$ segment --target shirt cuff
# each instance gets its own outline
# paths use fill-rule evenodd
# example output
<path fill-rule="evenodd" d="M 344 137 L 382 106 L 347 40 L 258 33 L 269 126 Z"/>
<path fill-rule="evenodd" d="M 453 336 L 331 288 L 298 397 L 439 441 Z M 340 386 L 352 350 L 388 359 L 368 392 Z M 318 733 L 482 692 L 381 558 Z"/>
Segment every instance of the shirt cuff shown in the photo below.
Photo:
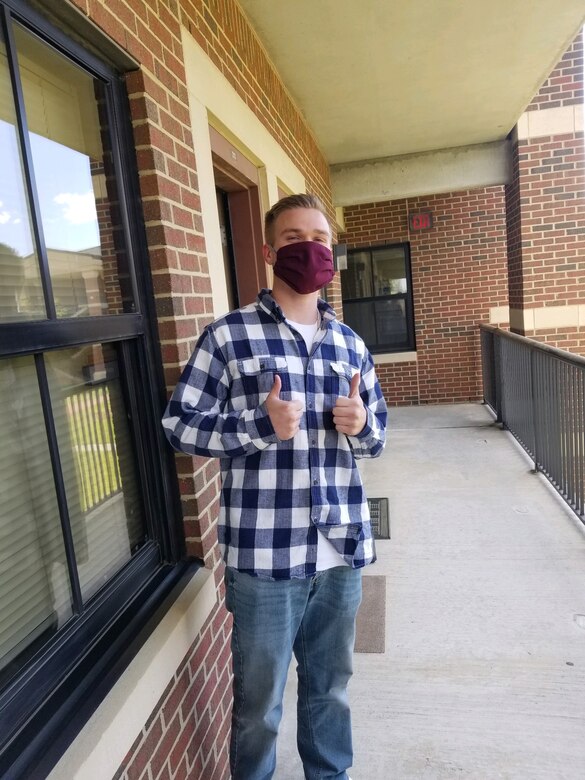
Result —
<path fill-rule="evenodd" d="M 366 421 L 362 430 L 357 434 L 352 436 L 348 436 L 348 439 L 357 446 L 360 447 L 364 445 L 374 434 L 374 429 L 371 423 L 373 422 L 374 414 L 368 409 L 366 409 Z"/>
<path fill-rule="evenodd" d="M 264 405 L 262 405 L 254 410 L 251 417 L 247 421 L 247 429 L 249 437 L 259 449 L 261 449 L 278 440 L 269 416 L 266 412 Z"/>

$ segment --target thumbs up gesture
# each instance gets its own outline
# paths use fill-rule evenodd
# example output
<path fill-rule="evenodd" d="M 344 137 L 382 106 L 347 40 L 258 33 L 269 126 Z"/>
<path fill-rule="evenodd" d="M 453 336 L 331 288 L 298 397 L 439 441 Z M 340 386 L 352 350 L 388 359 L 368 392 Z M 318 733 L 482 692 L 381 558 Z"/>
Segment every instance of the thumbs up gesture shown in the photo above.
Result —
<path fill-rule="evenodd" d="M 279 375 L 275 375 L 273 387 L 266 399 L 265 404 L 270 419 L 275 432 L 278 438 L 283 441 L 293 438 L 299 429 L 299 423 L 301 418 L 303 407 L 301 401 L 287 401 L 280 399 L 280 394 L 282 383 Z"/>
<path fill-rule="evenodd" d="M 366 410 L 359 394 L 359 386 L 361 378 L 358 371 L 352 378 L 348 397 L 339 396 L 333 409 L 333 418 L 335 427 L 338 432 L 348 435 L 356 435 L 360 433 L 364 427 L 366 422 L 367 416 Z"/>

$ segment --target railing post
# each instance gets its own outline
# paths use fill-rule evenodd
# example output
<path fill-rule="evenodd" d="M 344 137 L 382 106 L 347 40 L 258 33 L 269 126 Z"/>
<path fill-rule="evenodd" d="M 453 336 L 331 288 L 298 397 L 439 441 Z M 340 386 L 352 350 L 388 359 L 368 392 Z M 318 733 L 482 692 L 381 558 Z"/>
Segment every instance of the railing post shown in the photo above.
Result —
<path fill-rule="evenodd" d="M 537 407 L 537 388 L 536 365 L 536 350 L 530 348 L 530 374 L 531 392 L 532 414 L 532 421 L 534 448 L 533 456 L 534 466 L 534 473 L 539 472 L 540 454 L 540 444 L 539 429 Z"/>
<path fill-rule="evenodd" d="M 494 366 L 493 365 L 495 384 L 496 423 L 503 423 L 503 402 L 501 360 L 501 344 L 499 336 L 495 333 L 493 335 L 493 344 Z"/>

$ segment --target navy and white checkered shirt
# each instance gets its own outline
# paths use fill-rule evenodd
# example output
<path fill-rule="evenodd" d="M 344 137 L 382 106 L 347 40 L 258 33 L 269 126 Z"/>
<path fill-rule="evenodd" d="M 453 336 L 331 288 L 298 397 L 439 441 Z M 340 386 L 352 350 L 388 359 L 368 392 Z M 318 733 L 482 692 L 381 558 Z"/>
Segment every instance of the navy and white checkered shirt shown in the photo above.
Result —
<path fill-rule="evenodd" d="M 318 527 L 352 568 L 360 568 L 375 560 L 368 506 L 355 458 L 380 456 L 385 444 L 386 406 L 375 373 L 372 358 L 360 337 L 336 319 L 333 310 L 321 299 L 318 304 L 322 322 L 309 356 L 303 337 L 289 324 L 268 290 L 262 290 L 256 302 L 218 319 L 204 330 L 169 402 L 162 422 L 172 447 L 186 453 L 220 458 L 222 490 L 218 535 L 226 564 L 250 575 L 275 579 L 305 578 L 316 573 Z M 277 373 L 282 380 L 281 400 L 302 400 L 304 411 L 297 434 L 290 440 L 278 440 L 264 404 Z M 367 421 L 359 436 L 346 436 L 335 431 L 332 410 L 339 396 L 348 396 L 351 378 L 360 371 L 360 394 L 367 412 Z"/>

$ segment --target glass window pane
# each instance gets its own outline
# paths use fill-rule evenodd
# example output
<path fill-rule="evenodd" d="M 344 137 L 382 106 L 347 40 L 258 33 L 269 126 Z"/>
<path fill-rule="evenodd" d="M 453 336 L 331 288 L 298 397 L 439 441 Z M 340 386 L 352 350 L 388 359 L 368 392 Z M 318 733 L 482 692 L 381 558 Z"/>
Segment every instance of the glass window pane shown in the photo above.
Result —
<path fill-rule="evenodd" d="M 0 29 L 0 323 L 18 320 L 44 319 L 46 315 L 37 256 L 31 228 L 31 221 L 23 174 L 23 168 L 16 122 L 16 117 L 5 47 Z"/>
<path fill-rule="evenodd" d="M 348 253 L 348 266 L 346 270 L 341 271 L 342 293 L 343 299 L 356 299 L 373 296 L 373 284 L 371 266 L 371 257 L 369 251 L 352 251 Z"/>
<path fill-rule="evenodd" d="M 366 345 L 370 348 L 376 345 L 376 326 L 374 310 L 371 302 L 357 302 L 344 303 L 343 307 L 345 323 L 355 331 L 364 341 Z"/>
<path fill-rule="evenodd" d="M 374 309 L 377 328 L 377 340 L 380 345 L 395 347 L 407 344 L 407 324 L 405 303 L 404 299 L 391 299 L 389 300 L 375 301 Z"/>
<path fill-rule="evenodd" d="M 113 345 L 96 345 L 50 353 L 45 356 L 53 413 L 55 421 L 82 593 L 86 601 L 126 563 L 145 541 L 145 529 L 127 413 L 120 384 L 117 354 Z"/>
<path fill-rule="evenodd" d="M 405 252 L 404 247 L 398 246 L 393 247 L 385 247 L 372 250 L 374 283 L 374 296 L 383 296 L 397 294 L 403 294 L 407 292 L 407 281 Z"/>
<path fill-rule="evenodd" d="M 24 96 L 43 231 L 47 249 L 53 293 L 58 317 L 97 316 L 134 310 L 123 233 L 119 217 L 118 197 L 111 156 L 104 85 L 21 27 L 15 26 L 15 37 Z"/>
<path fill-rule="evenodd" d="M 2 445 L 0 449 L 0 688 L 25 662 L 36 645 L 44 640 L 72 615 L 69 581 L 50 457 L 44 432 L 45 427 L 33 357 L 0 360 L 0 428 L 2 432 Z"/>

